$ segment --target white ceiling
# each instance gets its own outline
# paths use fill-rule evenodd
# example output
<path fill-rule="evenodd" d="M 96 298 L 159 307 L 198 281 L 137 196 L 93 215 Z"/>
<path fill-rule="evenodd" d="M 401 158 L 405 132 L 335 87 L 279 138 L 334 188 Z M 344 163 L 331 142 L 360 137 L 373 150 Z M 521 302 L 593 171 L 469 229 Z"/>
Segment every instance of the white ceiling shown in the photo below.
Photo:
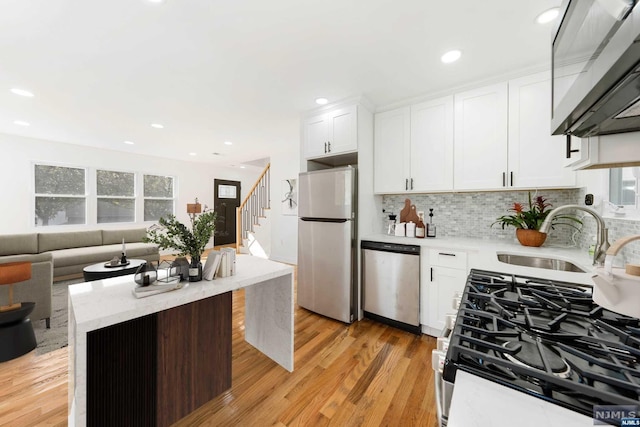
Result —
<path fill-rule="evenodd" d="M 540 12 L 559 4 L 560 0 L 515 1 L 511 0 L 459 1 L 395 0 L 166 0 L 162 5 L 140 0 L 0 0 L 0 132 L 4 133 L 224 165 L 233 165 L 269 156 L 271 149 L 298 142 L 300 114 L 315 107 L 314 98 L 324 96 L 331 102 L 362 94 L 378 107 L 549 62 L 551 24 L 539 25 L 534 20 Z M 441 64 L 440 55 L 454 47 L 463 51 L 462 59 L 451 65 Z M 8 92 L 15 87 L 31 90 L 36 96 L 28 99 Z M 28 121 L 31 127 L 15 126 L 14 120 Z M 150 123 L 163 123 L 165 129 L 151 129 Z M 222 144 L 226 140 L 233 141 L 232 147 Z M 124 140 L 136 142 L 125 146 Z"/>

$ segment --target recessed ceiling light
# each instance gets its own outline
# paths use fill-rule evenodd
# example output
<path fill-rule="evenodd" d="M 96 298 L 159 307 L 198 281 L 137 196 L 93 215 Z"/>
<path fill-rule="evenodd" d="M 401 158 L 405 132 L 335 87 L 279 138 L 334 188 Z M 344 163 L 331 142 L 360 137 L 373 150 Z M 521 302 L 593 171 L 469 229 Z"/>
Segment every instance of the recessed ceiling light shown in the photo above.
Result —
<path fill-rule="evenodd" d="M 154 3 L 162 3 L 165 1 L 163 0 L 148 0 L 149 2 Z"/>
<path fill-rule="evenodd" d="M 224 141 L 224 144 L 227 145 L 233 145 L 233 142 L 229 141 Z"/>
<path fill-rule="evenodd" d="M 162 129 L 165 127 L 161 124 L 155 123 L 152 123 L 150 126 L 157 129 Z"/>
<path fill-rule="evenodd" d="M 328 103 L 328 99 L 326 98 L 320 97 L 315 100 L 316 103 L 320 105 L 324 105 Z"/>
<path fill-rule="evenodd" d="M 240 166 L 241 169 L 245 169 L 247 167 L 243 165 Z"/>
<path fill-rule="evenodd" d="M 547 10 L 543 12 L 536 18 L 536 22 L 540 24 L 545 24 L 551 22 L 556 19 L 559 14 L 559 8 L 555 7 Z"/>
<path fill-rule="evenodd" d="M 441 60 L 444 63 L 451 63 L 457 61 L 461 56 L 461 51 L 457 50 L 451 50 L 442 55 Z"/>
<path fill-rule="evenodd" d="M 10 91 L 14 94 L 26 97 L 32 97 L 35 95 L 31 92 L 23 89 L 16 88 L 12 88 Z"/>
<path fill-rule="evenodd" d="M 190 152 L 189 155 L 191 156 L 195 156 L 198 154 L 194 152 Z"/>
<path fill-rule="evenodd" d="M 134 145 L 134 142 L 130 141 L 125 141 L 122 143 L 129 145 Z"/>
<path fill-rule="evenodd" d="M 25 121 L 15 120 L 14 123 L 15 125 L 24 126 L 30 126 L 30 123 Z"/>

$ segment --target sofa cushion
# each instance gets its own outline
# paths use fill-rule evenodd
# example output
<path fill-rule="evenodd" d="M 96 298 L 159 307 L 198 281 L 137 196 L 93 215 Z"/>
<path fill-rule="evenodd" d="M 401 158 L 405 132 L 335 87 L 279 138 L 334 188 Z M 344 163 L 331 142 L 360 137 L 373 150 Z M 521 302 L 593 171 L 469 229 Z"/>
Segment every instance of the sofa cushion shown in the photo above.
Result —
<path fill-rule="evenodd" d="M 96 263 L 103 262 L 107 262 L 115 256 L 121 257 L 121 244 L 114 245 L 109 245 L 81 248 L 73 248 L 57 250 L 52 252 L 54 261 L 55 268 L 80 265 L 85 266 Z M 132 259 L 140 256 L 158 254 L 158 249 L 155 244 L 143 243 L 132 243 L 126 245 L 127 253 L 127 257 Z"/>
<path fill-rule="evenodd" d="M 43 252 L 62 249 L 73 248 L 80 248 L 90 246 L 97 246 L 102 245 L 102 234 L 101 230 L 93 230 L 89 231 L 69 232 L 47 233 L 38 233 L 38 252 Z"/>
<path fill-rule="evenodd" d="M 4 256 L 0 257 L 0 264 L 3 264 L 13 262 L 29 262 L 34 263 L 47 262 L 52 263 L 53 258 L 50 252 L 38 254 L 28 254 L 14 255 Z"/>
<path fill-rule="evenodd" d="M 107 245 L 121 243 L 123 238 L 126 243 L 142 242 L 142 240 L 147 234 L 146 228 L 140 228 L 138 229 L 129 229 L 107 230 L 102 230 L 102 244 Z"/>
<path fill-rule="evenodd" d="M 27 234 L 0 235 L 0 256 L 24 254 L 34 254 L 38 253 L 38 242 L 36 233 L 31 233 Z"/>

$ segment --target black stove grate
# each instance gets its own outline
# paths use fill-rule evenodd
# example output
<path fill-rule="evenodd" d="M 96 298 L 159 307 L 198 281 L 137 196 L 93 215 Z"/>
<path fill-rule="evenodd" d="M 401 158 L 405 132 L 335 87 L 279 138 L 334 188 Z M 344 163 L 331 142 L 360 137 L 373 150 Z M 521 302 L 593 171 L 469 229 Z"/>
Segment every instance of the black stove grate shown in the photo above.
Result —
<path fill-rule="evenodd" d="M 640 400 L 640 321 L 602 308 L 593 302 L 590 288 L 570 283 L 478 270 L 471 270 L 449 344 L 443 377 L 447 381 L 454 382 L 456 370 L 461 369 L 526 393 L 591 416 L 595 405 L 638 405 Z"/>

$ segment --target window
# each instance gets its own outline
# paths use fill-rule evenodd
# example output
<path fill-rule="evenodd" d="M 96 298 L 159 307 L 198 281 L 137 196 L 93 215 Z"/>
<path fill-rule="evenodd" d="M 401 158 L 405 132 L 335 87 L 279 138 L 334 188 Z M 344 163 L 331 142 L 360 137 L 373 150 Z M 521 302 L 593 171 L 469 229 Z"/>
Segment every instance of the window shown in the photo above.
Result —
<path fill-rule="evenodd" d="M 97 199 L 97 223 L 135 222 L 135 174 L 133 173 L 102 170 L 96 170 L 96 177 Z"/>
<path fill-rule="evenodd" d="M 161 217 L 174 214 L 174 177 L 153 175 L 144 175 L 143 183 L 144 203 L 144 221 L 156 221 Z"/>
<path fill-rule="evenodd" d="M 35 165 L 34 170 L 35 196 L 35 226 L 86 224 L 86 169 L 78 168 L 44 165 Z"/>
<path fill-rule="evenodd" d="M 609 201 L 613 204 L 619 206 L 623 206 L 626 208 L 636 209 L 639 195 L 638 192 L 638 180 L 640 176 L 640 167 L 628 167 L 626 168 L 614 168 L 610 169 L 609 182 Z"/>

